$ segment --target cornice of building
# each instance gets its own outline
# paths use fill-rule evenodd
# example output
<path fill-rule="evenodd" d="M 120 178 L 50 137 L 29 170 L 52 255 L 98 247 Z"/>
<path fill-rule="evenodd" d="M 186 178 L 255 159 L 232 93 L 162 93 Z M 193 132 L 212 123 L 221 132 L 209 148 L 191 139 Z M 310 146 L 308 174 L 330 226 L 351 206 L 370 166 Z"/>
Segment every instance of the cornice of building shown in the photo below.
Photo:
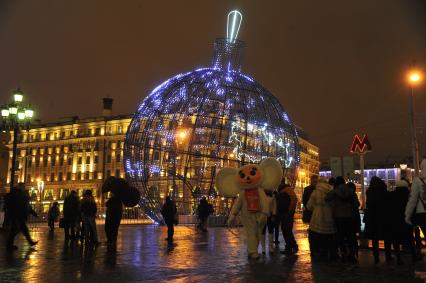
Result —
<path fill-rule="evenodd" d="M 107 117 L 103 116 L 93 117 L 83 118 L 81 119 L 77 116 L 66 118 L 64 120 L 55 122 L 51 122 L 35 124 L 32 124 L 30 130 L 33 129 L 50 128 L 54 127 L 71 125 L 82 124 L 97 122 L 108 122 L 117 120 L 118 121 L 122 120 L 131 119 L 133 115 L 117 115 L 115 116 L 111 116 Z"/>

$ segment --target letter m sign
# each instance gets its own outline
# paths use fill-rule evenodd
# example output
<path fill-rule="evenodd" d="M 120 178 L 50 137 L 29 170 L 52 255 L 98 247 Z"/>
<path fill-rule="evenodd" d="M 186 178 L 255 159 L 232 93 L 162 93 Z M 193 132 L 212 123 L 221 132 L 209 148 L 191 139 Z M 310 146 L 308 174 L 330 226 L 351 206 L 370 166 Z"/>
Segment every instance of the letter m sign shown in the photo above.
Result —
<path fill-rule="evenodd" d="M 355 135 L 350 150 L 351 153 L 355 153 L 362 154 L 371 151 L 372 149 L 371 145 L 366 134 L 365 133 L 362 139 L 360 139 L 358 135 Z"/>

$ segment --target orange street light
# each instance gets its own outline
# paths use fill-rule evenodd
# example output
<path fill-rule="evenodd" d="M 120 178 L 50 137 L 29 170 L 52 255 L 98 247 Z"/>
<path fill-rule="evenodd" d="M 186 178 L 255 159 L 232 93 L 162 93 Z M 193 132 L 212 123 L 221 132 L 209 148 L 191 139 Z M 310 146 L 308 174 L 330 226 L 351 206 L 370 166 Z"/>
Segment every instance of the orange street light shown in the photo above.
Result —
<path fill-rule="evenodd" d="M 422 74 L 417 70 L 411 70 L 408 74 L 408 83 L 412 86 L 418 85 L 421 82 L 422 78 Z"/>
<path fill-rule="evenodd" d="M 187 134 L 186 135 L 186 131 L 182 130 L 178 133 L 178 137 L 181 139 L 185 139 Z"/>

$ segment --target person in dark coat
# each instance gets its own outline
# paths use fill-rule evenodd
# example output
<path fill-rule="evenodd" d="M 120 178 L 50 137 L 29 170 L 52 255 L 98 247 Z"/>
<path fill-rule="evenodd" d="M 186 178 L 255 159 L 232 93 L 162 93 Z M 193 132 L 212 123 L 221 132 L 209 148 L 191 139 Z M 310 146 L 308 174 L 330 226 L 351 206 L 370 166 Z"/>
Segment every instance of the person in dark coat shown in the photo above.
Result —
<path fill-rule="evenodd" d="M 386 220 L 385 235 L 386 233 L 385 242 L 385 249 L 386 257 L 388 261 L 393 259 L 391 255 L 391 245 L 393 245 L 398 264 L 403 264 L 403 262 L 400 253 L 400 246 L 404 244 L 410 248 L 413 261 L 417 261 L 417 255 L 414 243 L 413 232 L 412 226 L 405 223 L 405 209 L 408 201 L 409 195 L 408 183 L 404 180 L 400 180 L 396 182 L 395 191 L 389 192 L 386 207 Z"/>
<path fill-rule="evenodd" d="M 282 232 L 285 242 L 285 250 L 281 253 L 288 255 L 292 255 L 298 251 L 298 246 L 293 233 L 294 216 L 297 203 L 297 197 L 295 193 L 293 188 L 283 182 L 279 185 L 278 194 L 276 201 L 277 206 L 276 210 L 276 214 L 278 221 L 280 221 Z"/>
<path fill-rule="evenodd" d="M 23 234 L 30 245 L 32 246 L 36 245 L 39 241 L 34 241 L 31 237 L 26 223 L 28 218 L 29 214 L 31 214 L 37 217 L 37 213 L 33 210 L 29 202 L 29 197 L 26 195 L 24 190 L 25 188 L 23 184 L 19 184 L 17 188 L 13 188 L 7 195 L 5 203 L 5 206 L 8 213 L 10 228 L 9 234 L 6 243 L 6 248 L 9 250 L 15 250 L 18 248 L 14 244 L 14 239 L 19 232 Z"/>
<path fill-rule="evenodd" d="M 361 221 L 360 208 L 360 204 L 359 199 L 356 193 L 356 186 L 353 182 L 349 182 L 346 184 L 351 191 L 354 192 L 355 195 L 353 196 L 357 199 L 354 201 L 358 203 L 358 206 L 354 207 L 354 212 L 353 214 L 355 219 L 353 223 L 354 225 L 354 230 L 356 234 L 360 234 L 361 232 Z M 355 255 L 358 260 L 358 258 L 359 245 L 358 241 L 355 241 L 356 246 L 355 247 Z"/>
<path fill-rule="evenodd" d="M 384 240 L 385 238 L 386 205 L 387 195 L 388 194 L 387 187 L 383 180 L 376 176 L 371 178 L 370 185 L 366 193 L 366 210 L 364 218 L 365 226 L 365 230 L 367 238 L 372 240 L 373 252 L 375 263 L 377 263 L 380 261 L 379 254 L 379 240 Z"/>
<path fill-rule="evenodd" d="M 207 232 L 207 220 L 210 215 L 214 212 L 213 206 L 209 203 L 205 197 L 201 198 L 201 199 L 197 208 L 197 215 L 199 219 L 200 223 L 199 222 L 199 227 L 202 231 Z"/>
<path fill-rule="evenodd" d="M 48 225 L 51 231 L 53 232 L 55 227 L 55 221 L 57 221 L 60 214 L 58 203 L 59 202 L 54 202 L 50 208 L 48 212 Z"/>
<path fill-rule="evenodd" d="M 97 211 L 97 207 L 91 190 L 86 190 L 83 197 L 81 204 L 81 212 L 83 221 L 84 229 L 85 243 L 86 245 L 91 244 L 96 245 L 99 243 L 98 240 L 96 226 L 96 219 L 95 221 Z"/>
<path fill-rule="evenodd" d="M 315 189 L 316 185 L 318 182 L 318 175 L 312 175 L 310 179 L 310 185 L 304 188 L 303 191 L 302 201 L 303 207 L 302 221 L 308 225 L 310 221 L 312 216 L 312 211 L 308 210 L 307 208 L 307 204 L 312 193 Z M 317 245 L 313 241 L 311 234 L 308 228 L 308 238 L 310 250 L 311 254 L 315 254 L 318 253 L 318 249 L 316 249 Z"/>
<path fill-rule="evenodd" d="M 111 196 L 106 203 L 106 208 L 105 231 L 108 245 L 115 245 L 117 241 L 118 231 L 122 217 L 123 211 L 123 204 L 120 198 L 115 195 L 115 194 L 111 192 Z"/>
<path fill-rule="evenodd" d="M 174 241 L 173 240 L 174 230 L 174 225 L 177 224 L 177 209 L 175 204 L 173 200 L 168 196 L 166 199 L 164 204 L 161 210 L 161 213 L 167 226 L 168 230 L 168 237 L 165 239 L 169 241 L 170 242 Z"/>
<path fill-rule="evenodd" d="M 65 198 L 63 207 L 64 225 L 65 236 L 65 240 L 71 239 L 75 239 L 76 238 L 75 229 L 76 225 L 79 225 L 80 217 L 80 202 L 76 192 L 75 190 L 71 191 L 70 195 Z"/>
<path fill-rule="evenodd" d="M 343 177 L 340 176 L 336 178 L 333 190 L 326 195 L 326 201 L 330 202 L 332 207 L 334 220 L 337 230 L 337 241 L 340 252 L 341 260 L 353 263 L 356 262 L 357 241 L 356 236 L 356 223 L 358 220 L 356 216 L 355 210 L 357 210 L 360 204 L 354 190 L 347 186 Z"/>

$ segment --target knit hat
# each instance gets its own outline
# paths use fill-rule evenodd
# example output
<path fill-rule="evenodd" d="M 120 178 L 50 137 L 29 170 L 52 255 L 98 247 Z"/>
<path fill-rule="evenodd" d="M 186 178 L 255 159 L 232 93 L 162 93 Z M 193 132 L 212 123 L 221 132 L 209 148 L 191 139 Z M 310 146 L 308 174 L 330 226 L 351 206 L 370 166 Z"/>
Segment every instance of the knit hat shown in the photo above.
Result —
<path fill-rule="evenodd" d="M 408 188 L 409 186 L 407 182 L 408 181 L 403 180 L 400 180 L 396 181 L 396 183 L 395 187 L 404 187 Z"/>

